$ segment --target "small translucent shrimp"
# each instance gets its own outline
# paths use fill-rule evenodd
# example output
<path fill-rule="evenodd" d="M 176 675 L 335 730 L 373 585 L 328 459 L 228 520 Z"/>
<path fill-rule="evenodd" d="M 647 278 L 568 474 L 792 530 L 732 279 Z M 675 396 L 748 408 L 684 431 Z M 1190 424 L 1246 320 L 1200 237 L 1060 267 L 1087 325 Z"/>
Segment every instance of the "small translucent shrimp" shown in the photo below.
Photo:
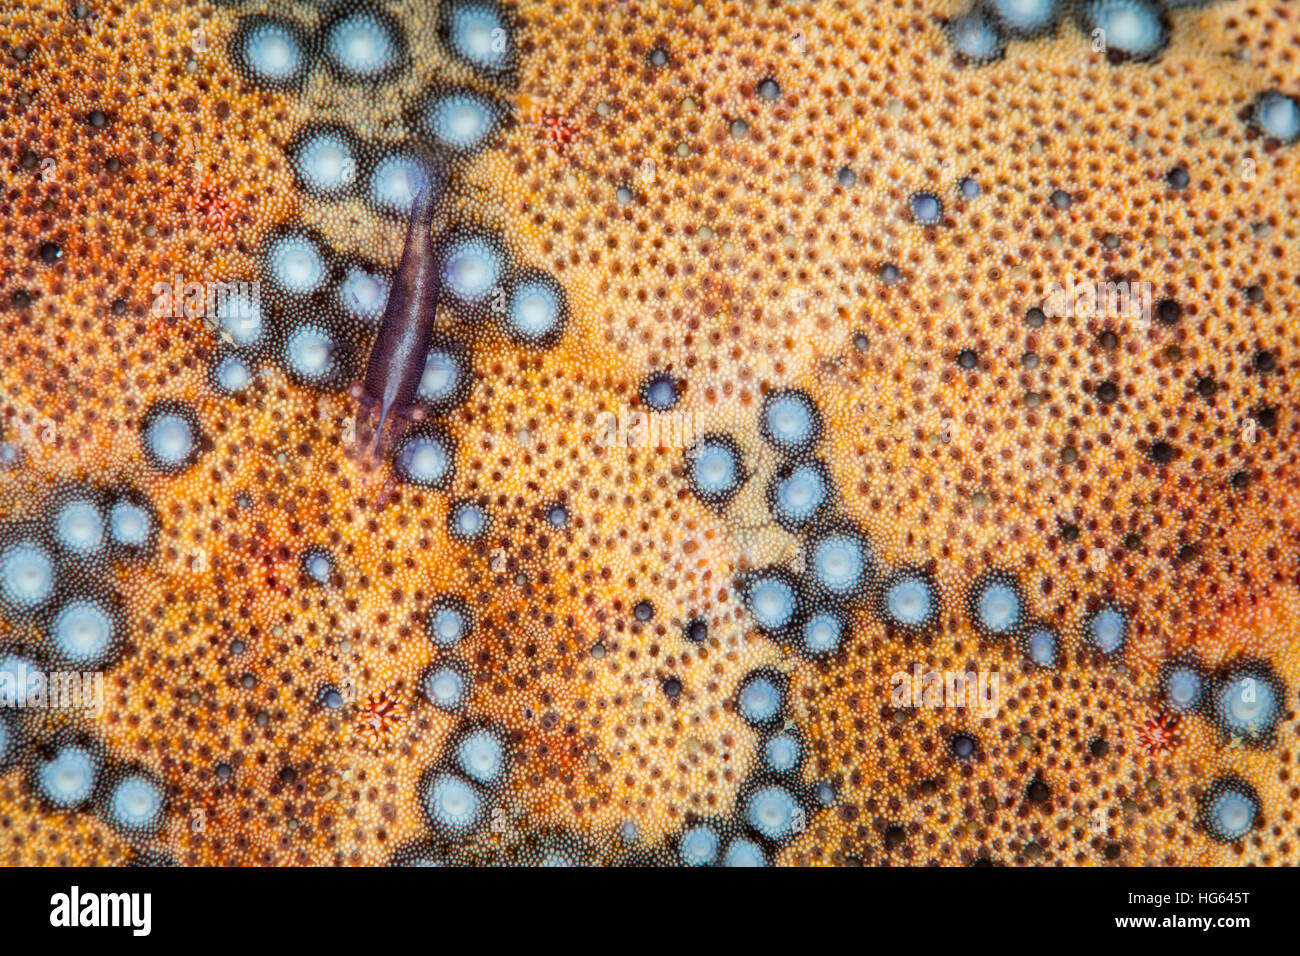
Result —
<path fill-rule="evenodd" d="M 353 386 L 352 395 L 359 401 L 350 453 L 366 473 L 377 471 L 392 450 L 403 428 L 403 421 L 420 421 L 426 412 L 414 399 L 424 370 L 436 313 L 440 286 L 437 257 L 431 237 L 436 191 L 426 186 L 414 200 L 402 255 L 362 382 Z"/>

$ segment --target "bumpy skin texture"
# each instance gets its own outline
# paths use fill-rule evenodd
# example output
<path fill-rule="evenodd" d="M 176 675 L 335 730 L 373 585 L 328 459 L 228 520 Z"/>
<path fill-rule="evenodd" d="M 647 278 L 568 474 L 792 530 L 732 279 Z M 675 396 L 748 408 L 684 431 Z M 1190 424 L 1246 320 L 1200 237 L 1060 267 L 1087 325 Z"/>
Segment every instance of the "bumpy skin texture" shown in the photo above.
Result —
<path fill-rule="evenodd" d="M 1300 147 L 1287 142 L 1285 109 L 1260 117 L 1260 94 L 1296 96 L 1300 9 L 1285 0 L 1234 0 L 1165 12 L 1153 55 L 1132 57 L 1080 29 L 1076 3 L 1045 33 L 1001 40 L 1000 58 L 976 63 L 954 48 L 965 5 L 936 0 L 787 3 L 393 3 L 371 5 L 23 1 L 0 10 L 0 412 L 0 559 L 31 539 L 53 564 L 10 568 L 0 651 L 57 671 L 71 633 L 56 613 L 77 595 L 111 596 L 116 613 L 104 673 L 103 711 L 9 707 L 0 769 L 0 863 L 23 864 L 720 863 L 738 845 L 779 864 L 1283 864 L 1296 860 L 1300 593 L 1295 452 L 1300 246 Z M 381 465 L 388 494 L 376 498 L 355 455 L 357 398 L 381 312 L 362 315 L 402 256 L 411 183 L 387 161 L 432 152 L 444 172 L 429 237 L 446 264 L 434 338 L 463 359 L 442 396 Z M 78 557 L 58 507 L 86 492 L 139 503 L 157 531 L 140 549 L 107 543 Z M 999 675 L 996 710 L 903 706 L 892 675 L 914 669 Z M 158 282 L 260 282 L 260 325 L 234 326 L 210 309 L 158 308 Z M 1065 279 L 1151 284 L 1152 314 L 1035 313 Z M 94 795 L 69 810 L 51 804 L 41 769 L 72 738 L 88 743 Z M 839 645 L 811 655 L 757 583 L 784 580 L 804 613 L 839 615 Z M 807 523 L 774 518 L 773 479 L 820 460 L 827 502 Z M 845 591 L 815 545 L 849 529 L 870 558 Z M 789 422 L 760 426 L 767 395 L 811 398 L 819 428 Z M 885 584 L 928 581 L 932 614 L 907 627 Z M 1200 703 L 1179 714 L 1167 688 L 1177 666 L 1200 676 Z M 1019 602 L 1017 626 L 1004 633 L 984 585 L 998 579 Z M 629 416 L 664 404 L 647 383 L 660 372 L 674 400 L 650 435 Z M 803 757 L 783 774 L 764 764 L 769 742 L 787 733 Z M 1118 649 L 1098 651 L 1090 624 L 1107 608 L 1124 627 Z M 444 667 L 459 673 L 463 694 L 431 702 L 427 677 Z M 1030 657 L 1032 622 L 1058 637 L 1051 665 Z M 114 799 L 128 769 L 149 782 L 135 804 Z M 54 589 L 37 610 L 16 601 L 48 577 Z M 330 151 L 304 148 L 320 130 L 341 130 Z M 782 693 L 770 716 L 755 681 Z M 233 355 L 252 380 L 217 374 Z M 355 267 L 380 281 L 345 286 Z M 485 526 L 458 523 L 470 504 Z"/>

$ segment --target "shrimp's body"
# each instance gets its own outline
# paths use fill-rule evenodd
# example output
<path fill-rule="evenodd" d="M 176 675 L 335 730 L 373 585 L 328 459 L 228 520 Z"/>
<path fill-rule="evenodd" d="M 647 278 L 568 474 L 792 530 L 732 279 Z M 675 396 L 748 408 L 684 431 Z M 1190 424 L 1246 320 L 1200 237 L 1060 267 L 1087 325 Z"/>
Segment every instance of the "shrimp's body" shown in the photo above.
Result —
<path fill-rule="evenodd" d="M 430 236 L 436 199 L 434 190 L 425 188 L 414 202 L 401 259 L 362 381 L 352 389 L 358 401 L 353 456 L 364 471 L 373 472 L 393 449 L 403 420 L 418 421 L 424 417 L 424 409 L 414 401 L 424 369 L 436 314 L 440 285 L 437 256 Z"/>

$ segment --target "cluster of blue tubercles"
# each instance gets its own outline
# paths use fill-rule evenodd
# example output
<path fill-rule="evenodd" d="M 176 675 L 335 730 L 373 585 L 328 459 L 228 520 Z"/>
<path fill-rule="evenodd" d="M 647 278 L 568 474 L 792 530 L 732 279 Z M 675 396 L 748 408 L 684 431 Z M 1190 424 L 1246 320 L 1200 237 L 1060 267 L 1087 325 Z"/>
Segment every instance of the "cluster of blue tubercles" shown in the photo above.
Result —
<path fill-rule="evenodd" d="M 50 732 L 35 732 L 20 743 L 25 748 L 26 777 L 30 792 L 49 810 L 65 813 L 94 813 L 117 832 L 142 846 L 159 833 L 166 821 L 169 802 L 165 785 L 156 775 L 134 763 L 111 756 L 102 743 L 83 733 L 63 729 Z M 0 761 L 4 761 L 5 733 L 0 732 Z M 12 750 L 20 744 L 17 738 L 7 744 Z"/>
<path fill-rule="evenodd" d="M 711 818 L 690 817 L 684 827 L 672 837 L 665 851 L 669 865 L 694 866 L 765 866 L 771 864 L 776 854 L 806 829 L 812 814 L 834 802 L 833 788 L 824 783 L 806 784 L 802 778 L 805 754 L 803 740 L 789 719 L 788 682 L 781 673 L 763 668 L 747 675 L 738 689 L 733 703 L 738 716 L 758 731 L 757 750 L 751 773 L 742 784 L 734 810 L 730 815 Z"/>
<path fill-rule="evenodd" d="M 418 688 L 430 705 L 442 711 L 463 713 L 470 699 L 472 688 L 471 673 L 464 650 L 464 642 L 471 636 L 474 626 L 473 615 L 464 599 L 456 595 L 444 594 L 434 598 L 425 617 L 425 635 L 438 651 L 438 655 L 421 676 Z"/>
<path fill-rule="evenodd" d="M 1030 662 L 1038 667 L 1051 668 L 1058 666 L 1063 650 L 1061 636 L 1054 627 L 1032 616 L 1021 586 L 1013 574 L 1002 569 L 991 569 L 976 579 L 968 591 L 966 601 L 968 614 L 977 631 L 988 639 L 1012 639 Z M 1094 601 L 1080 624 L 1080 650 L 1097 655 L 1102 659 L 1119 658 L 1129 637 L 1130 623 L 1128 612 L 1110 602 Z"/>
<path fill-rule="evenodd" d="M 779 567 L 764 568 L 743 577 L 739 588 L 756 626 L 773 638 L 794 645 L 811 658 L 835 653 L 846 639 L 849 627 L 848 606 L 857 601 L 873 575 L 870 545 L 863 534 L 850 524 L 833 519 L 835 491 L 830 471 L 816 452 L 825 430 L 821 414 L 811 396 L 802 389 L 784 388 L 767 393 L 759 410 L 759 433 L 780 457 L 766 488 L 766 502 L 775 522 L 788 532 L 802 537 L 807 561 L 798 575 Z"/>
<path fill-rule="evenodd" d="M 1169 714 L 1210 721 L 1217 728 L 1225 741 L 1251 748 L 1263 748 L 1275 745 L 1278 726 L 1286 715 L 1287 689 L 1282 679 L 1267 661 L 1244 658 L 1211 673 L 1202 663 L 1187 655 L 1164 662 L 1156 691 L 1156 706 Z M 1199 824 L 1214 840 L 1227 843 L 1236 841 L 1256 829 L 1263 805 L 1254 787 L 1240 777 L 1230 775 L 1212 781 L 1201 796 Z"/>
<path fill-rule="evenodd" d="M 767 488 L 767 503 L 776 523 L 801 538 L 802 566 L 797 572 L 778 565 L 744 573 L 737 584 L 754 624 L 769 637 L 794 646 L 810 658 L 837 652 L 848 635 L 852 609 L 868 605 L 887 626 L 920 634 L 940 626 L 944 603 L 931 566 L 880 567 L 865 532 L 834 512 L 834 489 L 828 469 L 815 452 L 822 430 L 821 415 L 808 393 L 798 389 L 784 389 L 769 394 L 760 409 L 759 432 L 779 454 L 779 461 Z M 967 593 L 966 610 L 976 630 L 988 639 L 1013 639 L 1034 666 L 1057 667 L 1063 645 L 1057 629 L 1033 618 L 1017 578 L 1007 570 L 993 569 L 976 579 Z M 1130 627 L 1129 612 L 1107 601 L 1094 601 L 1080 626 L 1082 647 L 1104 659 L 1119 657 L 1126 643 Z M 704 484 L 700 475 L 702 457 L 712 465 L 704 475 L 729 478 L 744 473 L 738 450 L 727 436 L 706 436 L 697 449 L 692 477 L 697 495 L 709 501 L 724 489 L 723 483 Z M 738 489 L 727 485 L 729 495 Z"/>
<path fill-rule="evenodd" d="M 22 640 L 0 643 L 0 767 L 20 762 L 26 767 L 32 793 L 48 807 L 67 812 L 94 811 L 124 836 L 148 838 L 162 825 L 167 801 L 163 786 L 150 772 L 109 756 L 102 744 L 64 724 L 54 732 L 32 715 L 48 708 L 79 716 L 101 705 L 103 673 L 130 647 L 129 623 L 113 578 L 118 565 L 142 559 L 154 550 L 159 522 L 154 509 L 143 496 L 129 489 L 106 489 L 78 482 L 53 491 L 35 519 L 0 524 L 0 615 L 13 624 L 24 623 Z"/>
<path fill-rule="evenodd" d="M 815 797 L 809 789 L 790 782 L 766 779 L 752 781 L 744 788 L 733 814 L 729 817 L 693 819 L 674 836 L 662 854 L 669 865 L 692 867 L 760 867 L 772 865 L 776 854 L 807 827 L 809 814 L 816 807 Z"/>
<path fill-rule="evenodd" d="M 36 665 L 45 664 L 82 671 L 100 670 L 114 662 L 128 642 L 127 622 L 114 581 L 114 565 L 139 559 L 152 551 L 157 536 L 157 517 L 145 497 L 128 489 L 109 490 L 86 484 L 72 484 L 53 491 L 35 520 L 9 522 L 0 527 L 0 611 L 9 621 L 29 621 L 27 644 Z"/>
<path fill-rule="evenodd" d="M 500 811 L 493 813 L 499 794 L 503 791 L 511 761 L 508 739 L 503 731 L 492 725 L 480 722 L 465 722 L 450 738 L 441 759 L 426 770 L 421 779 L 418 792 L 427 823 L 434 838 L 454 844 L 466 840 L 489 826 L 500 826 Z"/>
<path fill-rule="evenodd" d="M 1277 726 L 1285 715 L 1287 694 L 1285 683 L 1268 662 L 1256 659 L 1241 659 L 1212 673 L 1192 657 L 1180 657 L 1164 662 L 1157 689 L 1157 706 L 1171 714 L 1192 716 L 1208 720 L 1218 729 L 1225 740 L 1251 747 L 1265 747 L 1275 742 Z"/>
<path fill-rule="evenodd" d="M 767 488 L 767 504 L 777 525 L 801 537 L 802 566 L 797 574 L 782 567 L 768 567 L 742 576 L 740 588 L 751 617 L 763 633 L 796 647 L 809 658 L 839 652 L 848 635 L 853 606 L 872 605 L 884 620 L 905 630 L 925 631 L 939 620 L 940 596 L 927 568 L 903 567 L 883 576 L 865 532 L 835 513 L 835 486 L 825 462 L 815 455 L 823 430 L 822 416 L 809 394 L 800 389 L 782 389 L 767 395 L 759 412 L 759 432 L 780 456 Z"/>
<path fill-rule="evenodd" d="M 259 13 L 242 15 L 227 47 L 232 61 L 248 81 L 268 89 L 297 90 L 305 84 L 314 68 L 325 68 L 339 83 L 377 88 L 404 76 L 411 64 L 408 39 L 401 24 L 377 3 L 361 3 L 336 9 L 310 22 L 287 16 Z M 468 66 L 477 78 L 510 82 L 516 63 L 515 30 L 504 11 L 491 0 L 452 0 L 441 5 L 438 34 L 445 53 Z"/>
<path fill-rule="evenodd" d="M 459 225 L 448 230 L 439 241 L 440 280 L 444 297 L 460 320 L 469 323 L 487 320 L 503 331 L 514 342 L 531 348 L 548 348 L 558 341 L 568 320 L 569 309 L 564 290 L 553 277 L 537 269 L 517 266 L 499 235 L 478 225 Z"/>
<path fill-rule="evenodd" d="M 279 365 L 290 379 L 303 386 L 324 391 L 337 390 L 351 380 L 370 323 L 381 313 L 391 279 L 385 270 L 351 257 L 338 257 L 320 234 L 308 229 L 287 226 L 268 235 L 260 251 L 260 275 L 219 284 L 207 290 L 207 301 L 197 312 L 206 316 L 219 341 L 208 368 L 208 382 L 217 393 L 234 396 L 244 394 L 255 383 L 260 366 L 268 361 Z"/>
<path fill-rule="evenodd" d="M 1152 62 L 1159 58 L 1170 42 L 1173 28 L 1172 10 L 1192 5 L 1184 0 L 980 0 L 963 13 L 945 22 L 949 42 L 954 52 L 963 62 L 975 65 L 991 63 L 1004 57 L 1010 42 L 1038 39 L 1055 35 L 1068 16 L 1072 17 L 1086 38 L 1092 51 L 1113 64 L 1128 62 Z"/>
<path fill-rule="evenodd" d="M 887 624 L 906 630 L 921 631 L 937 625 L 942 603 L 930 569 L 906 566 L 885 573 L 879 566 L 870 541 L 861 529 L 835 512 L 835 491 L 829 470 L 816 451 L 823 432 L 822 415 L 808 393 L 799 389 L 782 389 L 768 394 L 759 411 L 759 432 L 780 456 L 767 488 L 766 502 L 777 525 L 801 538 L 802 566 L 797 574 L 775 566 L 746 574 L 740 582 L 741 592 L 753 620 L 769 636 L 797 647 L 804 655 L 814 658 L 838 652 L 848 637 L 852 608 L 871 606 Z"/>

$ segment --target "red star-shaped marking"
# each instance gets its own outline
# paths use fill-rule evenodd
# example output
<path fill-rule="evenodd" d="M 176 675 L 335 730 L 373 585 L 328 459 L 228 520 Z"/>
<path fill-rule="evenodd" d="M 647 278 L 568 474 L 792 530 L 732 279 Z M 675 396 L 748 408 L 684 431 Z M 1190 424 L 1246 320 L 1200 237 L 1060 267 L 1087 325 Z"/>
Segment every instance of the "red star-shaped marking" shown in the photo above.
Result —
<path fill-rule="evenodd" d="M 362 730 L 377 738 L 386 736 L 403 718 L 401 707 L 384 693 L 370 695 L 358 718 Z"/>
<path fill-rule="evenodd" d="M 1154 754 L 1168 752 L 1181 741 L 1177 728 L 1178 718 L 1172 715 L 1161 713 L 1147 720 L 1138 730 L 1138 739 L 1148 754 Z"/>
<path fill-rule="evenodd" d="M 580 127 L 566 114 L 561 111 L 553 109 L 547 109 L 542 112 L 539 120 L 541 137 L 560 155 L 567 155 L 568 149 L 571 143 L 580 133 Z"/>

